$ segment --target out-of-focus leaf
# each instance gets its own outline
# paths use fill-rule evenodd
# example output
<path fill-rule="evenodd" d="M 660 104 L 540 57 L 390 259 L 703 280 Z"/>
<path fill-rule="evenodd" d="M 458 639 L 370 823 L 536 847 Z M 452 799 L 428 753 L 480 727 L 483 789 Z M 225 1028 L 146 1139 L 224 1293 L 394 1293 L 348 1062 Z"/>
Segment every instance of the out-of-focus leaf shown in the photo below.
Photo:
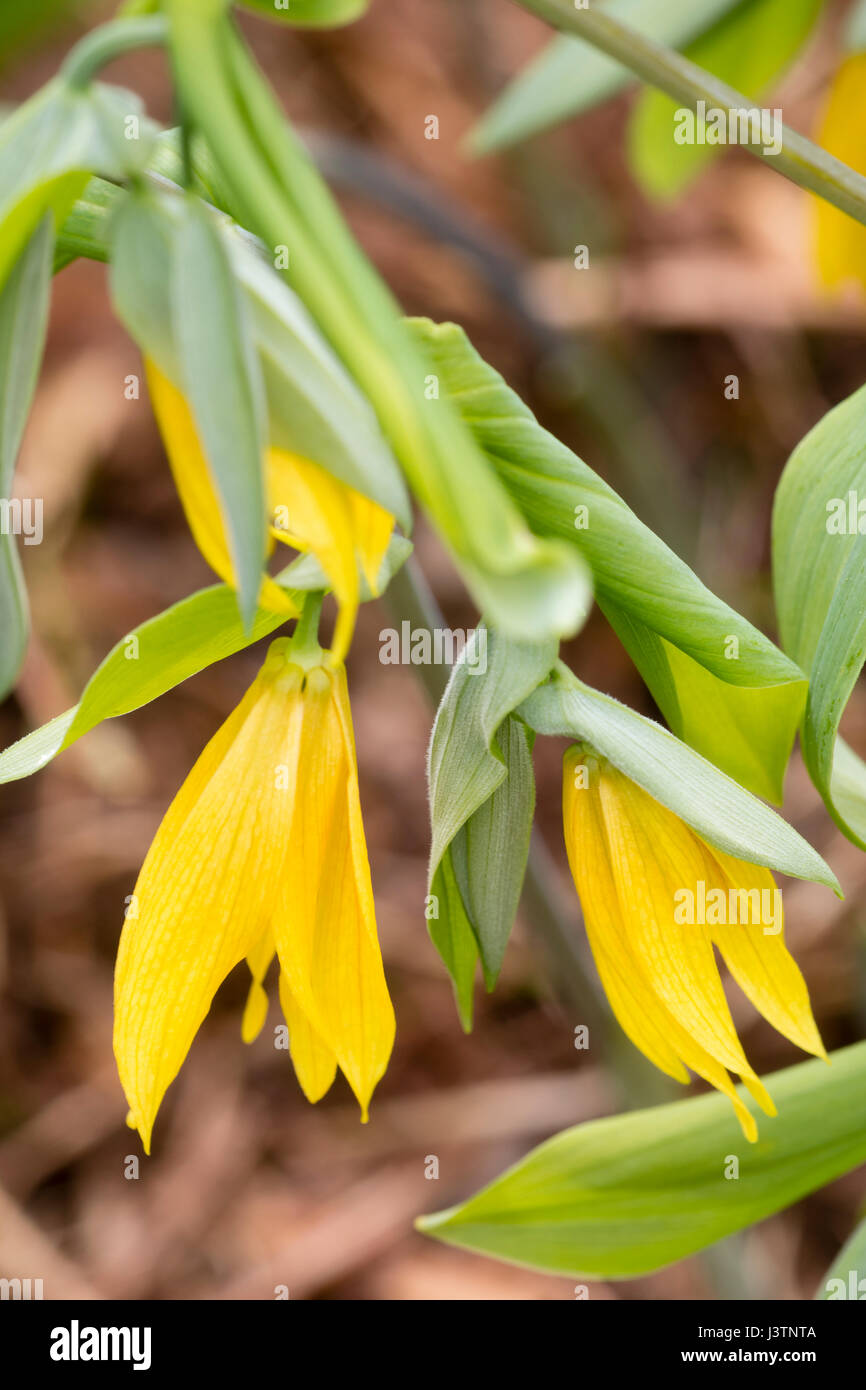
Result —
<path fill-rule="evenodd" d="M 859 1224 L 827 1272 L 815 1295 L 816 1300 L 835 1301 L 839 1299 L 861 1301 L 866 1297 L 866 1217 Z"/>
<path fill-rule="evenodd" d="M 589 560 L 599 603 L 627 647 L 674 732 L 756 793 L 781 802 L 783 774 L 807 695 L 804 673 L 758 630 L 708 590 L 686 564 L 673 553 L 593 470 L 538 423 L 530 411 L 495 371 L 480 358 L 459 326 L 413 319 L 414 330 L 429 345 L 440 381 L 536 533 L 570 540 Z"/>
<path fill-rule="evenodd" d="M 0 290 L 0 501 L 12 507 L 12 488 L 15 465 L 38 376 L 44 344 L 50 298 L 53 237 L 52 218 L 46 214 Z M 15 537 L 9 526 L 0 526 L 0 698 L 4 697 L 17 678 L 28 637 L 27 603 Z"/>
<path fill-rule="evenodd" d="M 832 1053 L 830 1066 L 819 1060 L 804 1062 L 765 1078 L 778 1110 L 777 1118 L 762 1121 L 759 1142 L 746 1147 L 727 1098 L 707 1095 L 577 1126 L 542 1144 L 476 1196 L 462 1204 L 418 1220 L 423 1232 L 474 1252 L 554 1273 L 593 1279 L 631 1278 L 664 1267 L 784 1208 L 866 1160 L 866 1128 L 861 1121 L 866 1101 L 866 1042 Z M 740 1163 L 736 1180 L 728 1180 L 732 1156 Z"/>
<path fill-rule="evenodd" d="M 849 12 L 844 32 L 844 42 L 847 51 L 851 53 L 860 53 L 866 50 L 866 0 L 857 0 Z"/>
<path fill-rule="evenodd" d="M 866 386 L 827 413 L 796 447 L 786 466 L 776 493 L 773 518 L 773 559 L 775 595 L 783 646 L 811 676 L 802 734 L 803 753 L 809 772 L 837 825 L 855 843 L 866 849 L 866 768 L 837 735 L 841 717 L 866 657 Z"/>
<path fill-rule="evenodd" d="M 436 715 L 428 759 L 432 836 L 428 895 L 436 910 L 428 922 L 432 938 L 451 973 L 464 1028 L 471 1026 L 472 984 L 476 960 L 479 952 L 489 988 L 496 980 L 517 908 L 527 859 L 534 801 L 534 786 L 529 743 L 525 726 L 509 717 L 517 705 L 548 676 L 556 659 L 556 642 L 522 645 L 482 625 L 472 636 L 457 661 Z"/>
<path fill-rule="evenodd" d="M 780 816 L 663 727 L 582 683 L 559 662 L 551 682 L 534 691 L 515 711 L 537 732 L 548 735 L 563 735 L 588 742 L 622 772 L 677 815 L 709 843 L 734 856 L 792 876 L 825 884 L 842 896 L 835 876 L 819 854 Z"/>
<path fill-rule="evenodd" d="M 98 173 L 110 179 L 122 179 L 147 159 L 153 132 L 137 96 L 122 89 L 96 84 L 83 91 L 72 87 L 62 77 L 53 80 L 0 124 L 0 286 L 45 213 L 51 212 L 58 226 L 83 190 L 91 174 Z"/>
<path fill-rule="evenodd" d="M 550 126 L 577 115 L 618 93 L 635 80 L 632 72 L 588 43 L 576 38 L 560 36 L 553 40 L 500 95 L 471 134 L 470 144 L 475 153 L 486 153 L 515 143 Z M 680 0 L 610 0 L 604 7 L 611 15 L 633 27 L 635 31 L 669 47 L 680 48 L 698 36 L 734 7 L 743 8 L 743 0 L 691 0 L 687 5 Z"/>
<path fill-rule="evenodd" d="M 686 50 L 686 57 L 745 95 L 758 98 L 772 86 L 801 50 L 816 22 L 825 0 L 751 0 L 736 7 Z M 675 132 L 681 104 L 655 89 L 645 89 L 632 112 L 628 135 L 629 163 L 636 178 L 648 195 L 659 198 L 675 197 L 725 146 L 706 143 L 676 143 Z M 764 132 L 773 141 L 773 129 L 768 123 Z M 699 121 L 695 133 L 701 135 Z"/>
<path fill-rule="evenodd" d="M 360 17 L 369 6 L 369 0 L 238 0 L 242 8 L 250 10 L 277 22 L 299 27 L 333 27 L 349 23 Z"/>
<path fill-rule="evenodd" d="M 249 632 L 242 625 L 234 592 L 223 584 L 197 592 L 137 627 L 114 646 L 89 681 L 78 704 L 0 752 L 0 783 L 21 779 L 41 769 L 58 754 L 103 720 L 126 714 L 151 701 L 203 669 L 247 647 L 285 623 L 288 615 L 259 609 Z M 328 581 L 315 558 L 307 554 L 290 564 L 276 579 L 291 596 L 328 588 Z M 400 537 L 392 538 L 378 577 L 377 592 L 382 592 L 412 550 L 411 543 Z M 363 595 L 371 596 L 362 580 Z"/>

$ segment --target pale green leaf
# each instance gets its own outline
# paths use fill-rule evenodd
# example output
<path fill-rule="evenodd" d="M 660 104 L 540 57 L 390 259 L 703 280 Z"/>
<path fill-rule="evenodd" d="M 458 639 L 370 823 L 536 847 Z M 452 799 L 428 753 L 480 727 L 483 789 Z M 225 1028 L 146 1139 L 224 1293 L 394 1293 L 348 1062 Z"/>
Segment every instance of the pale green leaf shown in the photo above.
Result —
<path fill-rule="evenodd" d="M 267 443 L 315 461 L 352 487 L 379 503 L 409 529 L 411 524 L 411 509 L 400 471 L 371 408 L 312 321 L 300 299 L 264 260 L 260 247 L 230 221 L 212 214 L 230 261 L 261 370 L 268 410 Z M 183 383 L 169 290 L 172 247 L 177 228 L 177 199 L 127 195 L 113 215 L 111 286 L 116 310 L 145 353 L 178 385 Z"/>
<path fill-rule="evenodd" d="M 788 1206 L 866 1160 L 866 1042 L 832 1053 L 830 1066 L 819 1060 L 802 1063 L 765 1078 L 779 1115 L 761 1119 L 759 1140 L 746 1145 L 728 1099 L 720 1094 L 708 1095 L 580 1125 L 542 1144 L 476 1196 L 461 1205 L 421 1219 L 417 1224 L 423 1232 L 473 1252 L 554 1273 L 589 1279 L 623 1279 L 645 1274 L 685 1257 Z M 738 1178 L 729 1178 L 732 1157 L 738 1161 Z"/>
<path fill-rule="evenodd" d="M 0 500 L 12 504 L 14 470 L 41 363 L 50 301 L 52 257 L 54 235 L 52 218 L 46 214 L 0 290 Z M 0 698 L 4 697 L 16 680 L 25 651 L 29 628 L 26 597 L 15 536 L 7 525 L 0 527 Z"/>
<path fill-rule="evenodd" d="M 671 726 L 751 790 L 780 802 L 783 776 L 806 697 L 806 680 L 799 668 L 751 624 L 715 596 L 592 469 L 538 423 L 523 402 L 478 355 L 458 325 L 413 320 L 414 330 L 429 346 L 441 382 L 536 533 L 571 541 L 589 561 L 600 606 L 617 629 Z M 726 740 L 719 731 L 736 725 L 736 737 Z"/>
<path fill-rule="evenodd" d="M 536 690 L 516 711 L 536 732 L 585 740 L 616 767 L 694 829 L 704 840 L 733 856 L 796 877 L 825 884 L 842 896 L 835 876 L 818 853 L 775 812 L 659 724 L 585 685 L 559 662 L 552 681 Z"/>
<path fill-rule="evenodd" d="M 140 97 L 121 89 L 95 84 L 83 91 L 71 87 L 61 78 L 55 78 L 0 124 L 0 286 L 45 213 L 51 212 L 58 226 L 83 190 L 91 174 L 97 173 L 119 181 L 143 163 L 149 154 L 153 130 L 142 111 Z M 128 130 L 136 130 L 138 138 L 127 139 Z"/>
<path fill-rule="evenodd" d="M 249 317 L 219 230 L 196 197 L 187 198 L 173 248 L 172 299 L 174 338 L 178 348 L 183 393 L 191 409 L 218 496 L 238 587 L 239 602 L 245 621 L 250 624 L 255 613 L 266 555 L 268 502 L 265 473 L 266 429 L 263 379 L 250 328 Z"/>
<path fill-rule="evenodd" d="M 836 823 L 854 842 L 866 849 L 866 771 L 859 759 L 838 737 L 840 720 L 866 656 L 866 388 L 862 388 L 825 415 L 794 450 L 777 489 L 773 519 L 773 557 L 775 594 L 783 646 L 811 676 L 802 734 L 803 755 L 810 773 Z"/>
<path fill-rule="evenodd" d="M 453 977 L 464 1026 L 468 1025 L 475 957 L 465 933 L 469 926 L 480 954 L 489 987 L 496 979 L 517 908 L 527 859 L 535 791 L 526 731 L 509 717 L 516 706 L 547 677 L 556 659 L 556 642 L 522 645 L 482 625 L 472 636 L 457 661 L 436 715 L 428 760 L 432 837 L 428 893 L 434 898 L 439 915 L 429 920 L 430 933 Z"/>

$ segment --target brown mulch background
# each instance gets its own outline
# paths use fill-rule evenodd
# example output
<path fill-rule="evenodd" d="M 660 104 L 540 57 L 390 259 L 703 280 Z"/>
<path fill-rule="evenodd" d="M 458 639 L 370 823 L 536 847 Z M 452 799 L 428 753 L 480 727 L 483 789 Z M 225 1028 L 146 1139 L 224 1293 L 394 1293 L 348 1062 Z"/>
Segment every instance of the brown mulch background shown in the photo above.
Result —
<path fill-rule="evenodd" d="M 294 1297 L 341 1299 L 570 1299 L 574 1284 L 452 1251 L 412 1232 L 413 1216 L 460 1200 L 553 1131 L 616 1108 L 613 1080 L 593 1054 L 574 1051 L 574 1017 L 525 920 L 518 925 L 497 993 L 479 999 L 475 1034 L 462 1036 L 445 972 L 427 938 L 423 914 L 428 837 L 424 763 L 432 713 L 411 669 L 379 664 L 379 633 L 392 619 L 380 602 L 363 610 L 349 664 L 362 792 L 383 947 L 398 1020 L 397 1047 L 365 1128 L 342 1080 L 316 1109 L 306 1104 L 268 1029 L 249 1050 L 239 1040 L 244 970 L 228 979 L 159 1118 L 153 1154 L 129 1177 L 139 1140 L 128 1131 L 111 1056 L 111 972 L 124 905 L 157 823 L 199 751 L 254 676 L 263 648 L 219 664 L 121 722 L 101 726 L 38 776 L 0 791 L 0 1275 L 44 1278 L 46 1297 L 269 1298 L 284 1284 Z M 772 492 L 790 449 L 815 420 L 866 377 L 863 302 L 828 306 L 813 289 L 806 198 L 738 153 L 717 164 L 675 207 L 650 208 L 631 182 L 621 152 L 627 97 L 511 155 L 472 163 L 460 141 L 505 77 L 544 41 L 544 28 L 504 0 L 376 0 L 364 21 L 340 33 L 296 35 L 251 19 L 246 29 L 292 117 L 309 130 L 357 142 L 420 181 L 434 204 L 473 229 L 481 259 L 454 250 L 357 189 L 343 200 L 354 230 L 409 312 L 456 318 L 551 428 L 576 447 L 730 601 L 771 630 L 768 540 Z M 47 358 L 20 465 L 18 491 L 45 499 L 45 543 L 24 551 L 35 632 L 18 691 L 0 710 L 2 745 L 69 706 L 104 653 L 136 624 L 211 580 L 183 521 L 146 399 L 126 401 L 123 381 L 141 362 L 110 310 L 103 267 L 80 262 L 57 277 Z M 827 1046 L 840 1047 L 865 1035 L 863 903 L 866 858 L 835 833 L 797 758 L 789 772 L 787 813 L 837 869 L 848 899 L 797 883 L 786 896 L 790 941 L 807 977 Z M 754 1297 L 809 1298 L 866 1196 L 862 1170 L 746 1234 L 732 1256 Z M 598 613 L 565 654 L 585 679 L 652 713 L 652 702 Z M 95 4 L 10 59 L 0 75 L 0 100 L 20 101 L 49 76 L 70 44 L 106 7 Z M 721 1296 L 706 1261 L 689 1260 L 647 1279 L 590 1287 L 596 1299 L 689 1299 Z M 809 131 L 835 58 L 826 32 L 784 83 L 785 120 Z M 558 823 L 560 744 L 538 741 L 538 813 L 578 932 Z M 442 549 L 421 523 L 417 551 L 452 626 L 470 627 L 474 614 Z M 142 91 L 155 118 L 172 121 L 164 60 L 150 52 L 119 62 L 109 75 Z M 790 1064 L 798 1055 L 736 995 L 732 1005 L 749 1055 L 760 1071 Z M 516 313 L 484 274 L 498 245 L 510 246 L 525 313 Z M 857 693 L 844 725 L 856 747 L 866 748 L 866 703 Z M 592 246 L 591 271 L 571 270 L 572 246 Z M 724 377 L 740 375 L 741 400 L 724 400 Z M 424 140 L 427 115 L 439 116 L 440 140 Z M 641 410 L 630 417 L 616 405 L 624 389 Z M 425 1178 L 428 1155 L 439 1157 L 439 1180 Z M 661 430 L 661 443 L 649 462 L 643 444 Z"/>

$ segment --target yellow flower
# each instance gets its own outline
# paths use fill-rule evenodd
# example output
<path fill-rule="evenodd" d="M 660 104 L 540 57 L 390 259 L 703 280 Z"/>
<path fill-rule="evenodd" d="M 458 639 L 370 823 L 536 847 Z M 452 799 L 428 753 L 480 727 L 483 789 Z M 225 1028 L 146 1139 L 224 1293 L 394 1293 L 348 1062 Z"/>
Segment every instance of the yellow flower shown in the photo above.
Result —
<path fill-rule="evenodd" d="M 382 507 L 339 480 L 320 465 L 280 449 L 268 449 L 266 460 L 271 542 L 281 540 L 299 550 L 315 553 L 331 584 L 340 607 L 332 645 L 337 661 L 344 659 L 350 643 L 360 597 L 359 564 L 372 594 L 377 594 L 377 576 L 393 529 L 394 518 Z M 181 392 L 150 362 L 146 363 L 149 391 L 179 495 L 196 543 L 207 562 L 225 582 L 236 588 L 234 571 L 220 506 L 190 410 Z M 265 575 L 259 601 L 265 607 L 292 617 L 296 611 L 286 592 Z"/>
<path fill-rule="evenodd" d="M 757 1139 L 757 1122 L 737 1094 L 729 1072 L 738 1075 L 766 1114 L 775 1114 L 773 1103 L 742 1050 L 724 993 L 713 949 L 716 945 L 729 970 L 750 1001 L 779 1032 L 808 1052 L 827 1057 L 811 1012 L 806 984 L 782 936 L 781 898 L 769 870 L 734 858 L 708 845 L 678 817 L 598 755 L 575 744 L 565 755 L 563 789 L 564 833 L 570 867 L 583 908 L 590 945 L 611 1006 L 626 1035 L 661 1071 L 686 1084 L 688 1067 L 730 1097 L 747 1139 Z"/>
<path fill-rule="evenodd" d="M 840 66 L 832 84 L 817 139 L 829 152 L 859 172 L 866 173 L 866 106 L 862 97 L 866 86 L 866 52 L 847 57 Z M 866 287 L 866 227 L 822 199 L 816 199 L 814 220 L 818 268 L 822 282 L 830 289 L 851 282 Z"/>
<path fill-rule="evenodd" d="M 268 1003 L 261 983 L 274 953 L 280 961 L 280 993 L 293 1063 L 304 1093 L 314 1102 L 328 1090 L 339 1065 L 358 1099 L 365 1121 L 372 1092 L 385 1070 L 394 1040 L 394 1017 L 382 966 L 359 798 L 354 742 L 344 668 L 320 652 L 312 661 L 284 638 L 272 642 L 265 664 L 241 703 L 206 747 L 169 808 L 142 867 L 121 936 L 115 976 L 115 1057 L 130 1110 L 130 1124 L 139 1130 L 147 1153 L 156 1113 L 225 977 L 246 956 L 253 979 L 241 1033 L 250 1042 L 263 1025 Z"/>

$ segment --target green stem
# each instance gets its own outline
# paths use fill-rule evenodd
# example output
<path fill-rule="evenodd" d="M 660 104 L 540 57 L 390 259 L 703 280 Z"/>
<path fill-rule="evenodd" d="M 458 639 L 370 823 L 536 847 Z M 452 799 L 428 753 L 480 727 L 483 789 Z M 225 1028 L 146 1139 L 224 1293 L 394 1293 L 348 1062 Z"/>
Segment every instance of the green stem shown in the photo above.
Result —
<path fill-rule="evenodd" d="M 94 30 L 72 49 L 61 68 L 61 76 L 73 87 L 82 89 L 88 86 L 95 76 L 103 67 L 116 58 L 139 48 L 164 45 L 168 35 L 167 23 L 162 15 L 154 14 L 131 18 L 118 18 Z"/>
<path fill-rule="evenodd" d="M 572 0 L 515 0 L 521 7 L 538 15 L 560 31 L 581 38 L 632 70 L 643 80 L 695 111 L 699 102 L 728 112 L 754 108 L 754 102 L 683 56 L 638 33 L 608 13 L 596 8 L 575 10 Z M 778 154 L 766 153 L 762 143 L 744 143 L 744 148 L 801 187 L 821 197 L 866 226 L 866 179 L 817 145 L 786 126 L 781 126 L 781 148 Z"/>
<path fill-rule="evenodd" d="M 324 593 L 316 591 L 307 596 L 300 616 L 291 639 L 291 649 L 292 659 L 302 665 L 319 663 L 322 656 L 322 650 L 318 640 L 318 631 Z"/>

